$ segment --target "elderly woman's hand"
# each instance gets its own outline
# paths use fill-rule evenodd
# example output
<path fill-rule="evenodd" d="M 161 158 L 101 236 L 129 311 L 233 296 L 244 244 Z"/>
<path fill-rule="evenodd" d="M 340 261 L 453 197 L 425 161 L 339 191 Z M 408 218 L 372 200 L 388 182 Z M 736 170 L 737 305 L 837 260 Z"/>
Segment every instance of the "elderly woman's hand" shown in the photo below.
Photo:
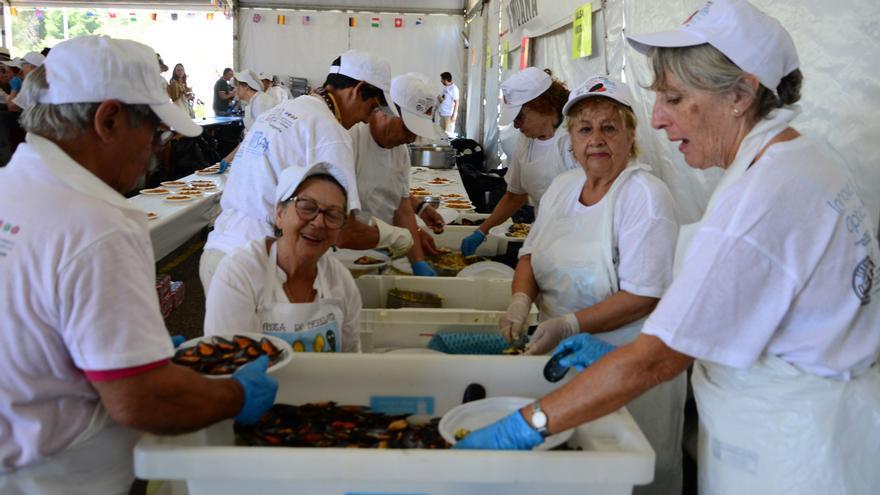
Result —
<path fill-rule="evenodd" d="M 569 313 L 562 316 L 543 321 L 538 326 L 530 342 L 527 347 L 525 354 L 532 355 L 541 355 L 547 353 L 563 340 L 579 333 L 580 329 L 576 318 L 573 313 Z"/>

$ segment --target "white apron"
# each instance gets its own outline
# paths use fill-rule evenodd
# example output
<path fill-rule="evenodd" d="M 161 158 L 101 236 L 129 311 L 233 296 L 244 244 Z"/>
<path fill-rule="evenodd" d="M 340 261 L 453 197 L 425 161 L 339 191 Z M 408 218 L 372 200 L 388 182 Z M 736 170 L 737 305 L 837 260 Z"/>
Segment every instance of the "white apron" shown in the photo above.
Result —
<path fill-rule="evenodd" d="M 880 470 L 876 468 L 880 445 L 880 419 L 875 415 L 880 408 L 880 372 L 877 365 L 851 381 L 839 381 L 805 373 L 777 357 L 765 355 L 749 369 L 741 370 L 700 360 L 695 362 L 692 383 L 700 417 L 698 460 L 700 494 L 833 494 L 850 495 L 876 493 L 880 484 Z M 710 212 L 721 192 L 743 176 L 754 159 L 773 137 L 786 128 L 799 109 L 778 109 L 771 119 L 759 122 L 743 141 L 734 161 L 727 170 L 713 193 L 703 218 Z M 679 271 L 701 222 L 681 226 L 676 248 L 675 271 Z"/>
<path fill-rule="evenodd" d="M 317 294 L 315 302 L 307 303 L 273 302 L 272 293 L 276 286 L 277 254 L 277 242 L 273 242 L 269 254 L 269 260 L 265 273 L 263 287 L 257 306 L 257 314 L 260 321 L 262 333 L 272 335 L 283 339 L 290 343 L 295 352 L 341 352 L 342 344 L 341 329 L 343 318 L 340 300 L 332 298 L 321 298 L 321 294 Z"/>
<path fill-rule="evenodd" d="M 140 435 L 137 431 L 119 425 L 111 419 L 104 408 L 99 403 L 88 427 L 64 450 L 41 463 L 11 472 L 0 474 L 0 493 L 7 495 L 101 495 L 127 494 L 134 480 L 133 463 L 133 448 Z"/>
<path fill-rule="evenodd" d="M 595 225 L 595 215 L 574 215 L 552 223 L 540 238 L 547 242 L 537 242 L 531 256 L 532 269 L 541 293 L 538 302 L 542 319 L 555 317 L 589 307 L 611 296 L 619 290 L 617 274 L 618 256 L 614 232 L 614 208 L 621 187 L 635 170 L 650 170 L 644 164 L 632 163 L 620 174 L 602 200 L 603 206 L 600 225 Z M 627 408 L 656 452 L 654 483 L 634 489 L 637 495 L 665 495 L 682 492 L 682 459 L 683 413 L 686 396 L 686 374 L 682 373 L 675 379 L 655 387 L 628 404 Z M 645 320 L 642 319 L 610 332 L 593 334 L 597 338 L 617 346 L 632 342 L 638 335 Z"/>

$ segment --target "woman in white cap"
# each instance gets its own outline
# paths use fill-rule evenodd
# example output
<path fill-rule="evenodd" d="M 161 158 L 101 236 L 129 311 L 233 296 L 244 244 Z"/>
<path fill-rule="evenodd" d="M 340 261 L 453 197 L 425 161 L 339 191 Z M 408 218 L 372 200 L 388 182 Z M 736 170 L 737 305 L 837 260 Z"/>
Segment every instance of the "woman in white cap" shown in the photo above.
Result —
<path fill-rule="evenodd" d="M 880 255 L 874 225 L 840 159 L 788 126 L 796 112 L 802 78 L 793 40 L 779 22 L 742 0 L 716 0 L 705 5 L 675 31 L 629 37 L 631 45 L 648 56 L 655 72 L 652 87 L 657 93 L 652 124 L 678 143 L 688 165 L 698 168 L 720 167 L 726 170 L 699 225 L 683 227 L 679 239 L 684 255 L 680 271 L 634 342 L 615 350 L 584 333 L 564 341 L 561 347 L 575 351 L 562 364 L 591 366 L 569 383 L 532 405 L 467 438 L 464 448 L 528 448 L 541 442 L 543 432 L 558 432 L 609 413 L 693 364 L 693 386 L 700 417 L 699 484 L 702 493 L 725 494 L 758 493 L 874 494 L 880 484 L 877 455 L 880 438 L 880 369 L 877 364 L 880 343 L 880 306 L 874 285 Z"/>
<path fill-rule="evenodd" d="M 485 241 L 489 229 L 504 222 L 530 200 L 537 208 L 543 195 L 555 177 L 567 170 L 579 168 L 570 153 L 567 132 L 561 125 L 563 118 L 562 111 L 570 92 L 563 83 L 551 77 L 549 70 L 541 70 L 532 66 L 515 73 L 501 84 L 503 98 L 502 111 L 499 117 L 499 125 L 505 126 L 511 123 L 521 132 L 506 175 L 507 190 L 489 217 L 471 234 L 462 241 L 461 250 L 464 255 L 473 255 L 480 244 Z"/>
<path fill-rule="evenodd" d="M 307 168 L 290 167 L 281 174 L 276 190 L 275 225 L 277 237 L 252 241 L 225 257 L 219 265 L 208 294 L 204 329 L 206 334 L 224 335 L 244 331 L 262 332 L 280 337 L 291 343 L 295 351 L 320 352 L 356 352 L 360 350 L 358 323 L 362 300 L 351 273 L 336 259 L 326 253 L 335 244 L 347 220 L 350 205 L 348 176 L 337 166 L 325 163 L 319 163 Z"/>
<path fill-rule="evenodd" d="M 235 73 L 235 95 L 238 99 L 247 103 L 244 114 L 243 123 L 246 131 L 250 129 L 257 117 L 265 111 L 271 108 L 281 101 L 267 94 L 263 89 L 263 85 L 258 75 L 252 69 L 245 69 Z M 234 149 L 227 161 L 231 161 L 231 157 L 235 151 Z"/>
<path fill-rule="evenodd" d="M 544 194 L 538 216 L 523 246 L 512 285 L 513 298 L 509 308 L 499 323 L 504 337 L 511 342 L 525 341 L 525 326 L 533 299 L 538 305 L 540 322 L 527 348 L 526 354 L 550 353 L 564 338 L 586 332 L 605 342 L 619 346 L 635 340 L 644 321 L 672 280 L 672 261 L 678 229 L 673 200 L 667 187 L 649 172 L 651 167 L 637 161 L 636 123 L 630 90 L 623 82 L 604 76 L 593 76 L 572 92 L 563 110 L 574 157 L 582 167 L 559 174 Z M 652 390 L 629 405 L 629 409 L 657 453 L 655 481 L 648 490 L 639 493 L 665 494 L 681 492 L 681 445 L 686 384 L 684 373 L 675 380 Z"/>

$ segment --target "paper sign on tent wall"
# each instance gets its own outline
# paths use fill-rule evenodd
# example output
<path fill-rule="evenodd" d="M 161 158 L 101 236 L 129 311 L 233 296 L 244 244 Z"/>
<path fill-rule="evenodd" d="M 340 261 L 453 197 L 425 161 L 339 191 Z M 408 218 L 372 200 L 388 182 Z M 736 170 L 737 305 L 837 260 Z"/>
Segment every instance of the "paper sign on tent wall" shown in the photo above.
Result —
<path fill-rule="evenodd" d="M 520 49 L 521 53 L 520 60 L 520 70 L 527 68 L 529 65 L 529 38 L 524 36 L 521 40 Z"/>
<path fill-rule="evenodd" d="M 572 46 L 573 52 L 572 57 L 576 59 L 592 55 L 592 33 L 591 29 L 592 23 L 592 7 L 591 3 L 587 3 L 576 10 L 574 14 L 573 27 L 573 37 Z"/>
<path fill-rule="evenodd" d="M 500 66 L 502 70 L 507 70 L 508 68 L 509 41 L 505 40 L 503 43 L 502 51 L 500 55 Z"/>

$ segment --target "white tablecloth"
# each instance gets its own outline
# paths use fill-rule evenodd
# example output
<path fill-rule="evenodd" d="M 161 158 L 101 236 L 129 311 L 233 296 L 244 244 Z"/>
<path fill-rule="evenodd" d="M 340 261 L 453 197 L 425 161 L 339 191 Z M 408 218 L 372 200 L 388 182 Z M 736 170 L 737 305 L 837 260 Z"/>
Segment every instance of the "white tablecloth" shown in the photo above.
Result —
<path fill-rule="evenodd" d="M 192 174 L 180 179 L 181 181 L 202 180 L 213 180 L 217 185 L 217 190 L 213 192 L 208 192 L 191 201 L 180 203 L 170 203 L 165 201 L 165 195 L 138 195 L 128 199 L 132 203 L 146 212 L 153 212 L 157 214 L 157 218 L 148 222 L 155 256 L 157 261 L 169 254 L 214 220 L 219 214 L 220 210 L 219 201 L 227 179 L 228 172 L 220 175 L 202 175 Z M 167 188 L 173 192 L 175 188 Z"/>

